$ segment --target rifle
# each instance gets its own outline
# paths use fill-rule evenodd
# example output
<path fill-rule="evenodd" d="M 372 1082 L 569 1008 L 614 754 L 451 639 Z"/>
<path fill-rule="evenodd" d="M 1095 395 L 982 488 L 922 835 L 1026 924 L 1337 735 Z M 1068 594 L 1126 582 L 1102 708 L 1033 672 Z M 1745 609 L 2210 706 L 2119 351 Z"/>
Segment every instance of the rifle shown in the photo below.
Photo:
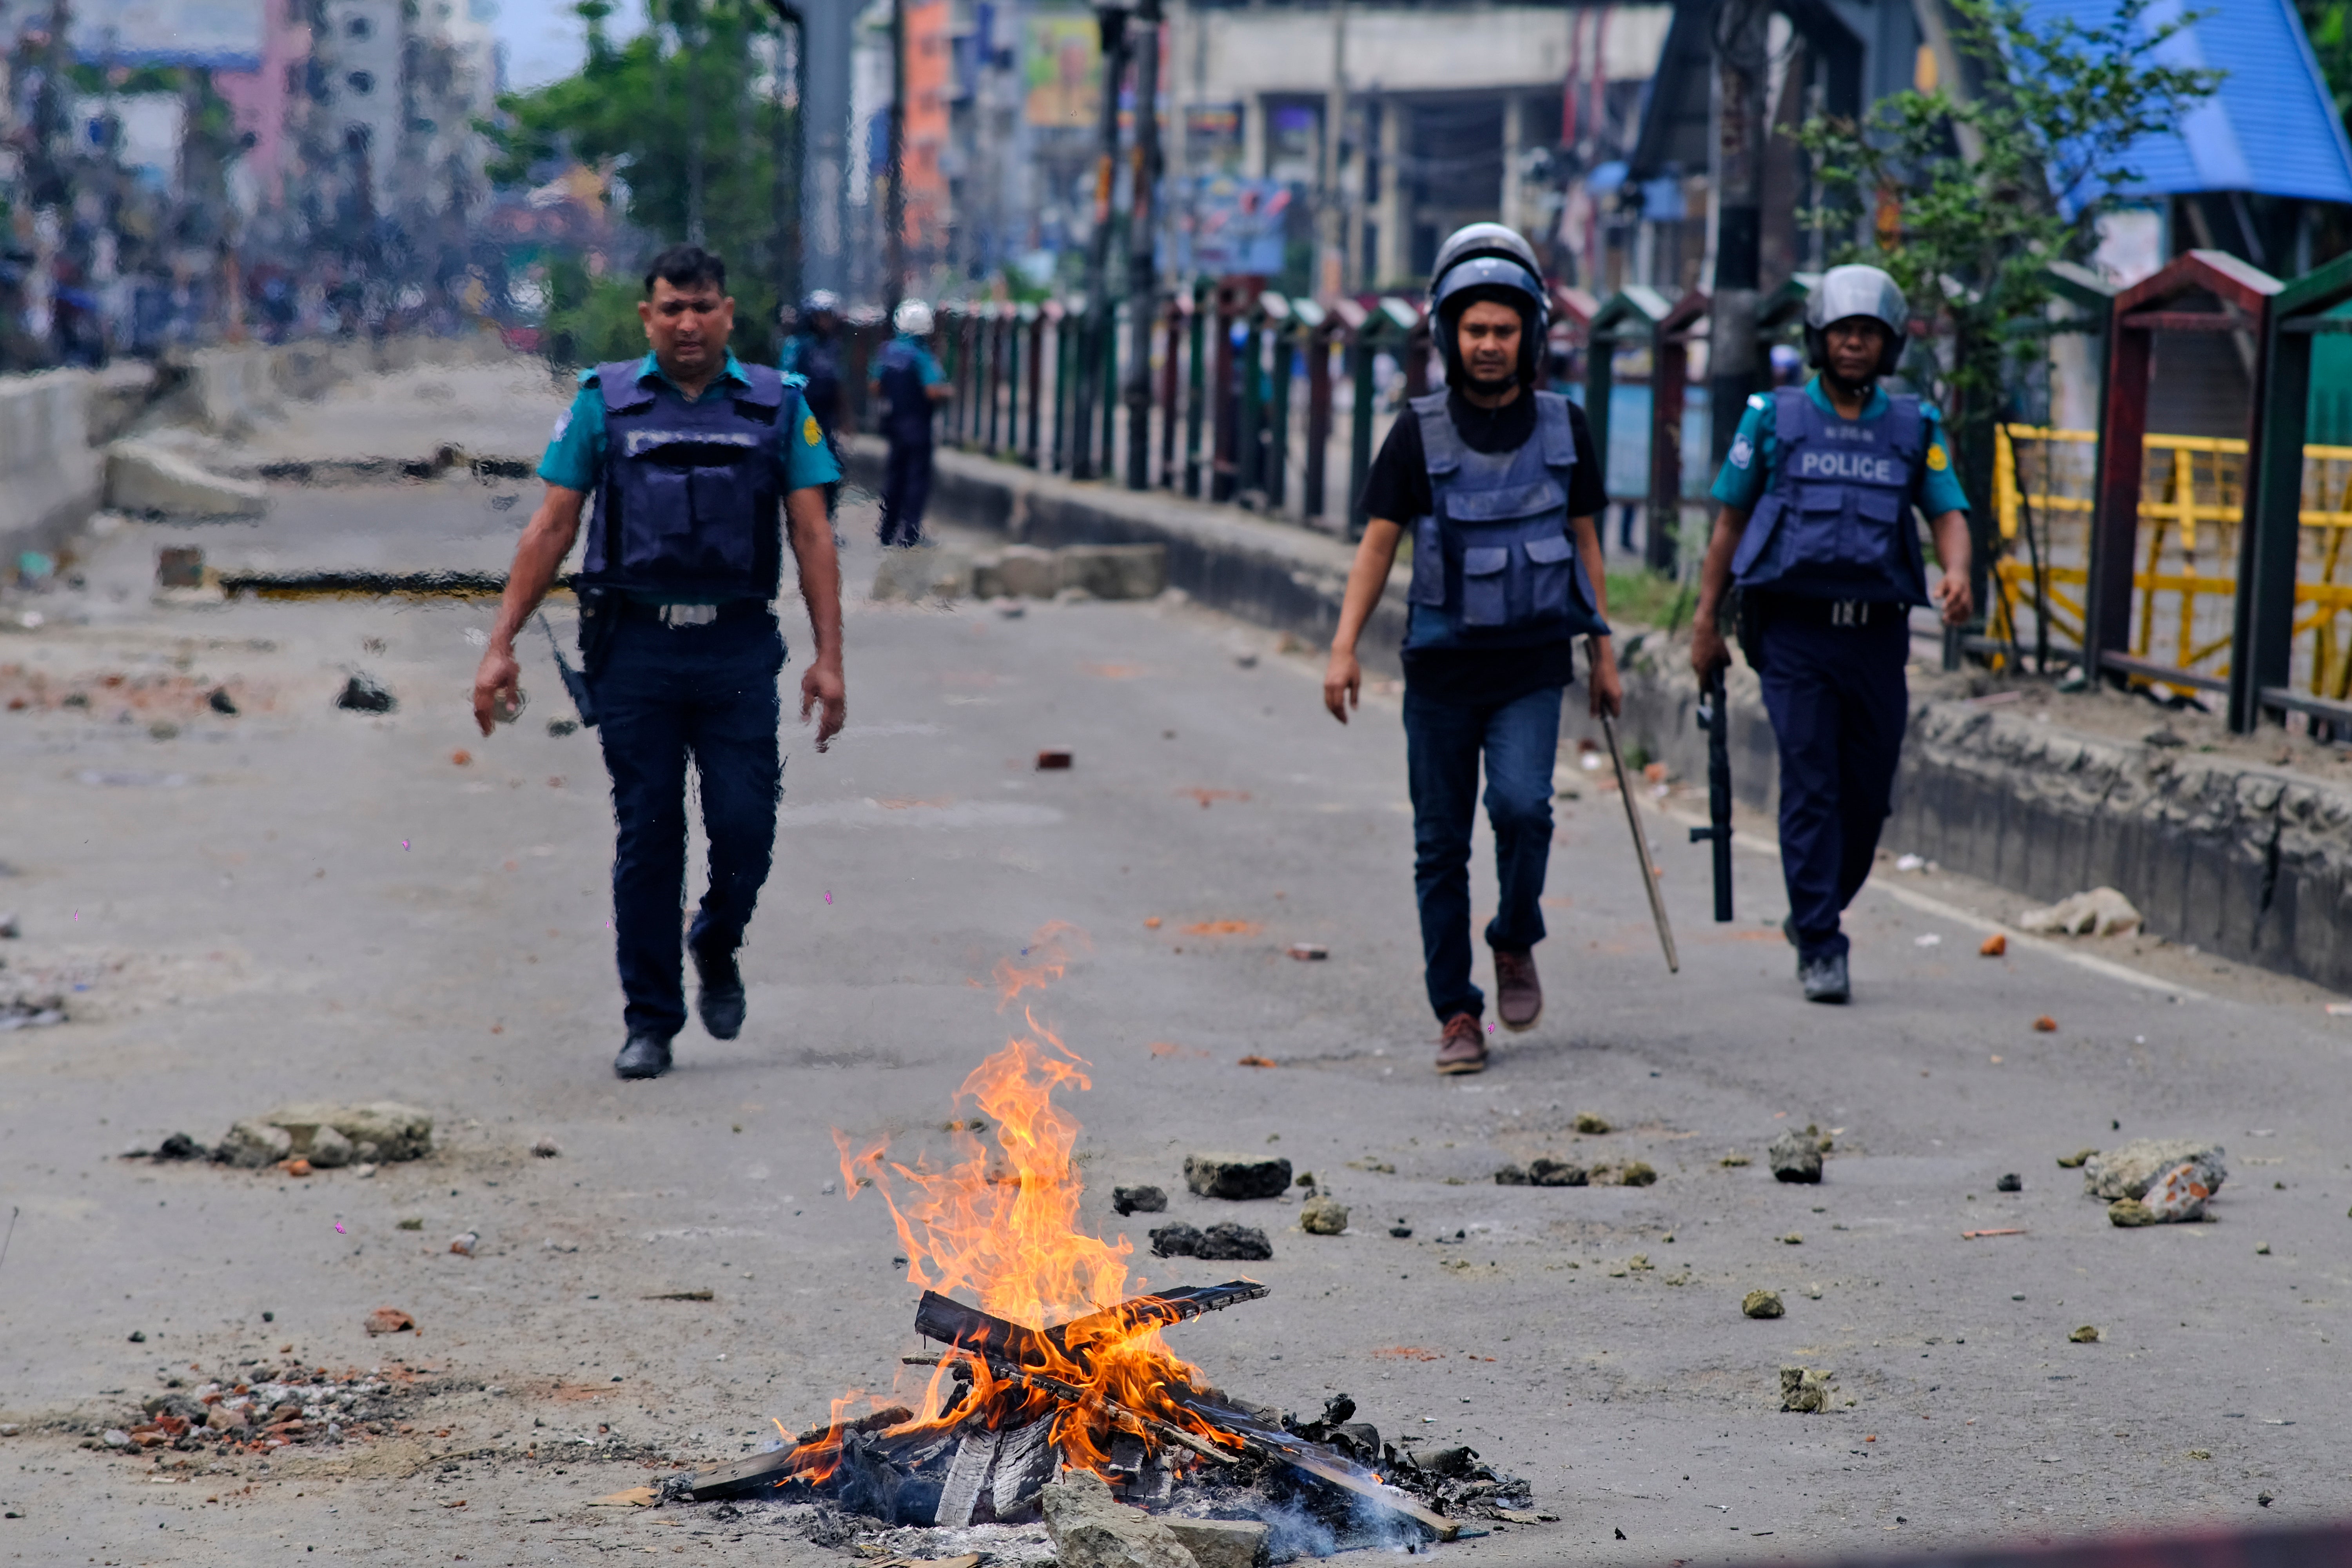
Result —
<path fill-rule="evenodd" d="M 1720 667 L 1709 674 L 1696 714 L 1698 725 L 1708 733 L 1708 785 L 1710 826 L 1689 828 L 1690 842 L 1713 842 L 1714 918 L 1718 924 L 1733 921 L 1732 867 L 1732 804 L 1727 731 L 1727 709 L 1724 672 Z"/>

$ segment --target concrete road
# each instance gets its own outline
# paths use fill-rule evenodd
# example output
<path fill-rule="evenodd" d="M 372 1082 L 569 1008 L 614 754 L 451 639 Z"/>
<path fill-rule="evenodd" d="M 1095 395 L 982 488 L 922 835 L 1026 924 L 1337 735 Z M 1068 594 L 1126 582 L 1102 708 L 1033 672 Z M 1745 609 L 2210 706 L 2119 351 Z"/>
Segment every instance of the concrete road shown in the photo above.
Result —
<path fill-rule="evenodd" d="M 1930 899 L 1867 893 L 1855 912 L 1857 1004 L 1833 1011 L 1798 999 L 1769 861 L 1743 858 L 1738 925 L 1708 922 L 1704 853 L 1654 817 L 1685 966 L 1663 972 L 1613 795 L 1561 800 L 1542 949 L 1549 1011 L 1479 1079 L 1439 1079 L 1420 985 L 1398 707 L 1379 692 L 1345 731 L 1319 712 L 1317 661 L 1182 605 L 1034 605 L 1025 613 L 853 605 L 849 731 L 826 757 L 793 729 L 778 862 L 747 952 L 751 1023 L 730 1044 L 687 1033 L 670 1079 L 623 1087 L 605 888 L 611 827 L 593 736 L 545 731 L 564 707 L 541 645 L 522 722 L 484 742 L 463 707 L 487 606 L 354 604 L 151 607 L 144 586 L 163 531 L 131 525 L 104 541 L 37 629 L 0 635 L 1 746 L 0 902 L 22 916 L 8 971 L 64 975 L 74 1020 L 0 1035 L 0 1202 L 20 1211 L 0 1281 L 0 1551 L 29 1563 L 575 1563 L 637 1548 L 714 1562 L 839 1561 L 774 1510 L 586 1510 L 588 1499 L 824 1416 L 835 1394 L 889 1389 L 915 1306 L 882 1205 L 842 1200 L 832 1131 L 939 1154 L 963 1075 L 1024 1026 L 985 981 L 1050 921 L 1074 924 L 1091 945 L 1031 1006 L 1092 1068 L 1075 1111 L 1089 1225 L 1141 1239 L 1108 1205 L 1114 1183 L 1170 1187 L 1172 1217 L 1265 1226 L 1272 1296 L 1169 1334 L 1220 1386 L 1296 1409 L 1346 1390 L 1384 1434 L 1470 1442 L 1560 1520 L 1440 1550 L 1466 1563 L 1759 1561 L 2210 1522 L 2312 1521 L 2347 1506 L 2345 1030 L 2305 988 L 2239 983 L 2235 1000 L 2031 950 L 1979 960 L 1976 929 Z M 177 1469 L 77 1447 L 171 1378 L 288 1361 L 415 1374 L 382 1439 Z M 296 1178 L 115 1158 L 179 1130 L 204 1141 L 284 1100 L 386 1097 L 432 1109 L 443 1147 L 425 1163 Z M 309 557 L 331 527 L 370 535 L 383 561 L 493 549 L 513 518 L 463 487 L 295 493 L 238 547 Z M 2158 1133 L 2222 1139 L 2233 1173 L 2208 1224 L 2118 1231 L 2053 1155 Z M 1220 1205 L 1181 1194 L 1182 1155 L 1204 1146 L 1282 1152 L 1351 1205 L 1348 1235 L 1304 1236 L 1292 1201 Z M 1503 1188 L 1495 1168 L 1539 1154 L 1653 1163 L 1651 1187 Z M 1782 1128 L 1838 1130 L 1822 1186 L 1777 1185 L 1760 1156 Z M 1779 1367 L 1833 1370 L 1831 1414 L 1780 1414 Z M 330 706 L 351 668 L 381 676 L 402 701 L 381 719 Z M 1139 1280 L 1201 1283 L 1234 1268 L 1139 1258 Z M 371 1341 L 362 1319 L 383 1304 L 413 1312 L 421 1332 Z M 1785 1318 L 1745 1320 L 1742 1295 L 1778 1289 Z M 1073 748 L 1068 773 L 1034 770 L 1044 745 Z"/>

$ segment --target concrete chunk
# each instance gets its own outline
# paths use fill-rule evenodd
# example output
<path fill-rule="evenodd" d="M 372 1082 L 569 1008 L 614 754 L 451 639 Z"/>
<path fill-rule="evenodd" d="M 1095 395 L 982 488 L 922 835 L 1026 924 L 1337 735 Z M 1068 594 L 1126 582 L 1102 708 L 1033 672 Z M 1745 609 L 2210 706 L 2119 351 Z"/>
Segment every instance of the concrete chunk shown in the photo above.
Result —
<path fill-rule="evenodd" d="M 1040 547 L 1014 544 L 975 563 L 972 592 L 979 597 L 1049 598 L 1059 589 L 1059 565 L 1054 552 Z"/>
<path fill-rule="evenodd" d="M 935 545 L 885 549 L 869 595 L 876 601 L 921 602 L 937 599 L 957 599 L 972 593 L 974 572 L 972 558 L 961 552 Z"/>
<path fill-rule="evenodd" d="M 1261 1521 L 1171 1518 L 1166 1521 L 1169 1529 L 1192 1555 L 1202 1568 L 1264 1568 L 1269 1560 L 1269 1527 Z"/>
<path fill-rule="evenodd" d="M 1080 589 L 1100 600 L 1129 600 L 1153 598 L 1167 586 L 1167 554 L 1165 544 L 1068 545 L 1057 550 L 1059 589 Z"/>
<path fill-rule="evenodd" d="M 2226 1177 L 2225 1151 L 2218 1143 L 2196 1139 L 2134 1140 L 2116 1149 L 2091 1153 L 2083 1163 L 2087 1195 L 2111 1203 L 2125 1199 L 2142 1200 L 2160 1179 L 2184 1163 L 2199 1167 L 2195 1173 L 2207 1193 L 2218 1192 Z"/>
<path fill-rule="evenodd" d="M 320 1163 L 310 1152 L 319 1142 L 322 1129 L 329 1132 L 328 1147 L 333 1150 L 337 1137 L 344 1141 L 343 1158 L 373 1162 L 396 1162 L 418 1158 L 432 1152 L 433 1118 L 429 1112 L 395 1102 L 383 1101 L 359 1105 L 298 1103 L 279 1107 L 260 1119 L 265 1125 L 283 1131 L 291 1139 L 292 1152 Z"/>
<path fill-rule="evenodd" d="M 1118 1502 L 1099 1475 L 1074 1469 L 1061 1480 L 1045 1487 L 1039 1497 L 1060 1568 L 1201 1568 L 1200 1563 L 1168 1524 Z"/>
<path fill-rule="evenodd" d="M 105 475 L 105 504 L 109 509 L 136 516 L 208 517 L 258 516 L 267 510 L 267 489 L 258 482 L 213 474 L 176 452 L 145 442 L 125 439 L 108 447 Z"/>
<path fill-rule="evenodd" d="M 1276 1197 L 1291 1185 L 1292 1165 L 1288 1159 L 1233 1152 L 1199 1152 L 1186 1156 L 1184 1173 L 1188 1187 L 1196 1195 L 1238 1200 Z"/>

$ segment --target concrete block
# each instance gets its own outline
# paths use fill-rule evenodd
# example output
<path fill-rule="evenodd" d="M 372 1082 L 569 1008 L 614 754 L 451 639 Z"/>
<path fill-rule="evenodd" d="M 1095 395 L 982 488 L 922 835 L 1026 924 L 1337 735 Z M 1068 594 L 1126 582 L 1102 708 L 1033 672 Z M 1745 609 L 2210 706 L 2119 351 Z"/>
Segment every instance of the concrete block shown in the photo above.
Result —
<path fill-rule="evenodd" d="M 1202 1568 L 1263 1568 L 1269 1562 L 1269 1527 L 1261 1521 L 1168 1518 L 1165 1523 Z"/>
<path fill-rule="evenodd" d="M 1116 1501 L 1102 1478 L 1088 1471 L 1072 1470 L 1063 1479 L 1042 1488 L 1040 1500 L 1060 1568 L 1198 1568 L 1197 1561 L 1165 1522 Z"/>
<path fill-rule="evenodd" d="M 1055 552 L 1059 563 L 1058 588 L 1078 588 L 1098 599 L 1145 599 L 1156 597 L 1168 584 L 1167 549 L 1163 543 L 1066 545 Z"/>
<path fill-rule="evenodd" d="M 1051 598 L 1058 590 L 1060 565 L 1055 552 L 1039 547 L 1015 544 L 1003 548 L 991 563 L 987 580 L 993 592 L 983 591 L 976 577 L 975 593 L 985 597 Z"/>
<path fill-rule="evenodd" d="M 869 596 L 877 601 L 917 602 L 965 597 L 973 592 L 974 567 L 971 558 L 961 551 L 932 545 L 885 549 Z"/>
<path fill-rule="evenodd" d="M 229 517 L 259 515 L 267 510 L 267 491 L 260 483 L 212 474 L 176 452 L 149 443 L 128 440 L 116 442 L 106 450 L 105 503 L 110 509 L 137 516 Z"/>
<path fill-rule="evenodd" d="M 1293 1171 L 1288 1159 L 1245 1153 L 1205 1152 L 1187 1155 L 1183 1168 L 1189 1189 L 1197 1195 L 1235 1200 L 1267 1198 L 1281 1195 L 1291 1184 Z"/>

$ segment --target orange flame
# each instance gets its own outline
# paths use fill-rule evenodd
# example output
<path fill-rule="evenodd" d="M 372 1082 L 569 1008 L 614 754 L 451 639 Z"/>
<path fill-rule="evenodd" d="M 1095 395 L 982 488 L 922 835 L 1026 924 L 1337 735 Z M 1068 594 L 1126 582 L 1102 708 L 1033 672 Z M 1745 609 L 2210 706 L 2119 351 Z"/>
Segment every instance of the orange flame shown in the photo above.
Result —
<path fill-rule="evenodd" d="M 1081 1181 L 1073 1159 L 1081 1124 L 1053 1098 L 1058 1089 L 1089 1089 L 1088 1065 L 1024 1007 L 1028 1030 L 971 1071 L 956 1096 L 985 1114 L 949 1123 L 955 1156 L 942 1167 L 919 1154 L 911 1164 L 887 1159 L 887 1139 L 858 1146 L 837 1128 L 834 1132 L 849 1199 L 868 1184 L 879 1190 L 906 1250 L 908 1282 L 920 1289 L 962 1295 L 992 1316 L 1040 1331 L 1115 1306 L 1143 1287 L 1128 1268 L 1134 1247 L 1124 1236 L 1108 1242 L 1079 1229 Z M 1055 1413 L 1055 1438 L 1073 1466 L 1105 1469 L 1111 1428 L 1139 1432 L 1157 1448 L 1151 1422 L 1167 1423 L 1211 1443 L 1235 1444 L 1177 1402 L 1174 1395 L 1198 1384 L 1197 1372 L 1164 1349 L 1156 1328 L 1111 1321 L 1088 1324 L 1066 1348 L 1042 1338 L 1019 1370 L 1082 1392 L 1077 1401 L 1058 1400 L 971 1357 L 964 1360 L 973 1384 L 970 1400 L 942 1415 L 946 1364 L 933 1377 L 924 1407 L 931 1421 L 961 1419 L 974 1409 L 996 1408 L 1011 1423 Z M 1040 930 L 1018 962 L 1000 961 L 993 976 L 1003 1006 L 1059 977 L 1087 942 L 1082 932 L 1058 922 Z"/>

